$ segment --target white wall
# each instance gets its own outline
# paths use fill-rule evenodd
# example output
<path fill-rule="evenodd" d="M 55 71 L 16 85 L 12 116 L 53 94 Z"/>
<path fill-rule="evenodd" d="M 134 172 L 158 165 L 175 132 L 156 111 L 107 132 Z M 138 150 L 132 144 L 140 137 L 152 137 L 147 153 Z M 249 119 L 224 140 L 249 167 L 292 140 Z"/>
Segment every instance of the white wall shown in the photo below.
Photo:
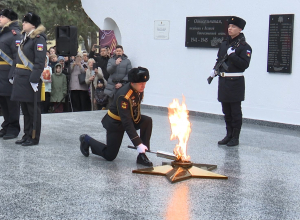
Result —
<path fill-rule="evenodd" d="M 232 0 L 217 0 L 213 1 L 195 0 L 166 0 L 162 1 L 156 0 L 116 0 L 112 2 L 101 0 L 82 0 L 82 5 L 86 12 L 99 27 L 103 28 L 105 18 L 112 18 L 119 27 L 122 38 L 122 44 L 126 53 L 132 62 L 133 66 L 143 66 L 148 68 L 150 72 L 150 80 L 147 85 L 144 104 L 167 107 L 173 98 L 181 98 L 181 94 L 185 95 L 188 109 L 195 111 L 217 114 L 222 114 L 220 104 L 217 100 L 217 79 L 209 86 L 206 80 L 215 62 L 217 49 L 207 48 L 185 48 L 185 39 L 186 17 L 197 16 L 229 16 L 234 15 L 244 18 L 247 22 L 244 33 L 253 50 L 250 66 L 245 72 L 246 86 L 246 98 L 242 105 L 244 117 L 248 118 L 300 125 L 300 91 L 299 87 L 300 77 L 300 65 L 298 61 L 300 52 L 299 29 L 300 2 L 295 0 L 270 0 L 260 1 L 256 0 L 239 2 Z M 270 73 L 266 72 L 267 66 L 268 34 L 269 14 L 295 14 L 294 26 L 293 65 L 291 74 Z M 170 20 L 170 31 L 169 40 L 154 40 L 154 20 Z"/>

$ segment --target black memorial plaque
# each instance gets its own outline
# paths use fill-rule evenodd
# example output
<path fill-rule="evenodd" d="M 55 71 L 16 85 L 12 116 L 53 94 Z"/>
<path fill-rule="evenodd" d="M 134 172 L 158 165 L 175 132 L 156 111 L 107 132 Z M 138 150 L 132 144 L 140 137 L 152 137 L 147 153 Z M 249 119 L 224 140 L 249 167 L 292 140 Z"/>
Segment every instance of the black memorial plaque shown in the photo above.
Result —
<path fill-rule="evenodd" d="M 267 72 L 291 73 L 292 69 L 292 54 L 293 44 L 294 14 L 282 14 L 278 15 L 270 15 L 269 20 L 269 28 L 268 51 L 268 59 Z"/>
<path fill-rule="evenodd" d="M 219 16 L 215 17 L 186 17 L 186 34 L 185 47 L 199 47 L 214 48 L 218 48 L 220 44 L 226 37 L 228 33 L 228 22 L 229 16 Z"/>

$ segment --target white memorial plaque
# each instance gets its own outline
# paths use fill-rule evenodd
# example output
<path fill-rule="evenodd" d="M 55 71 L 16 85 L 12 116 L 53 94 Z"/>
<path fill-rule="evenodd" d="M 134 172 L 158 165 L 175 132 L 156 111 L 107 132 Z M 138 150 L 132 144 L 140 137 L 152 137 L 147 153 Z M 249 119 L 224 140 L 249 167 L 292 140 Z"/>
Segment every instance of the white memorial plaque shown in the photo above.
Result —
<path fill-rule="evenodd" d="M 169 38 L 170 22 L 171 21 L 156 20 L 158 21 L 154 21 L 154 39 L 159 40 L 168 40 Z"/>

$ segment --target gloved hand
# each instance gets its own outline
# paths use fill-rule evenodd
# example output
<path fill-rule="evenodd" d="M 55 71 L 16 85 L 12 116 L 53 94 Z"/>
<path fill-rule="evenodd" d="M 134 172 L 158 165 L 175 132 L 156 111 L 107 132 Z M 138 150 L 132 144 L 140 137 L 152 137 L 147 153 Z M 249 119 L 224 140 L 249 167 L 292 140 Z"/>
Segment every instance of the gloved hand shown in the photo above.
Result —
<path fill-rule="evenodd" d="M 36 92 L 38 91 L 38 83 L 32 83 L 30 82 L 31 85 L 35 93 Z"/>
<path fill-rule="evenodd" d="M 148 149 L 145 145 L 141 144 L 137 146 L 137 149 L 138 153 L 145 153 L 146 149 L 147 151 Z"/>
<path fill-rule="evenodd" d="M 9 81 L 12 85 L 13 84 L 14 78 L 10 78 L 12 79 L 9 79 Z"/>
<path fill-rule="evenodd" d="M 216 76 L 214 68 L 212 71 L 211 69 L 211 74 L 209 75 L 213 78 Z"/>
<path fill-rule="evenodd" d="M 229 48 L 228 48 L 227 52 L 228 56 L 233 53 L 235 53 L 235 49 L 231 49 L 233 48 L 231 47 Z"/>

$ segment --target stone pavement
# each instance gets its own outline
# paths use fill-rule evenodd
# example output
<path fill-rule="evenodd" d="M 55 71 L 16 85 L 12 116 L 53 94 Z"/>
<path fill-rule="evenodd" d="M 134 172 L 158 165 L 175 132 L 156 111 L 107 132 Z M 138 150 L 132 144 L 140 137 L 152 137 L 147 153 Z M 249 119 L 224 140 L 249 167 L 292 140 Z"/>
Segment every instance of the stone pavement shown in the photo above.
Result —
<path fill-rule="evenodd" d="M 91 155 L 87 158 L 82 155 L 79 149 L 79 135 L 85 133 L 101 141 L 105 141 L 105 131 L 100 123 L 106 111 L 53 114 L 42 115 L 42 134 L 39 146 L 23 147 L 14 144 L 15 140 L 0 140 L 0 219 L 269 219 L 300 219 L 300 179 L 299 175 L 300 167 L 300 131 L 244 123 L 240 139 L 240 146 L 231 148 L 217 145 L 217 141 L 225 135 L 224 121 L 218 119 L 214 119 L 195 116 L 191 116 L 192 130 L 188 144 L 188 153 L 194 163 L 216 164 L 218 168 L 214 172 L 228 176 L 228 180 L 202 179 L 190 179 L 182 182 L 171 184 L 164 176 L 156 176 L 133 174 L 131 170 L 145 167 L 135 164 L 137 152 L 126 147 L 131 143 L 125 133 L 123 142 L 119 154 L 115 161 L 109 162 L 95 155 Z M 153 117 L 153 130 L 151 142 L 151 149 L 172 152 L 177 141 L 170 141 L 170 127 L 167 112 L 153 109 L 143 109 L 142 113 Z M 168 159 L 158 158 L 154 155 L 148 154 L 149 159 L 157 166 Z M 0 122 L 4 121 L 1 116 Z"/>

